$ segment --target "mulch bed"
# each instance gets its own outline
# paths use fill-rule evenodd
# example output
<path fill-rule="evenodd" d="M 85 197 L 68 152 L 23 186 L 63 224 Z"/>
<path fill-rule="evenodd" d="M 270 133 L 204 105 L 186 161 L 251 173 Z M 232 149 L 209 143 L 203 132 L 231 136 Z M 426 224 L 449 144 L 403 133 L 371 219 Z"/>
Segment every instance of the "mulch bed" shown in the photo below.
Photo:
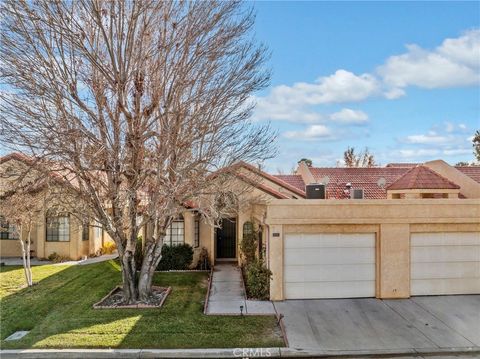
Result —
<path fill-rule="evenodd" d="M 122 287 L 117 286 L 98 302 L 93 305 L 93 309 L 108 309 L 137 308 L 141 309 L 150 308 L 161 308 L 168 295 L 171 291 L 171 287 L 166 288 L 164 287 L 152 286 L 152 295 L 148 299 L 144 301 L 140 301 L 135 304 L 125 304 Z"/>

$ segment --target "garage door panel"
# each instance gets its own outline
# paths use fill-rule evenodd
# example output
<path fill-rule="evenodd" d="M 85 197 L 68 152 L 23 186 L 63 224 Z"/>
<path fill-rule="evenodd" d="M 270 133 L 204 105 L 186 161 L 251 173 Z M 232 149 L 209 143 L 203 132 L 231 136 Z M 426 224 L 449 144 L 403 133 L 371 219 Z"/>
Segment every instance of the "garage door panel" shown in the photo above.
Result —
<path fill-rule="evenodd" d="M 333 234 L 327 233 L 325 234 L 300 234 L 288 235 L 285 242 L 285 248 L 317 248 L 336 247 L 340 248 L 345 247 L 372 247 L 372 235 L 367 233 L 363 234 Z"/>
<path fill-rule="evenodd" d="M 285 282 L 309 282 L 332 281 L 332 277 L 337 281 L 371 280 L 375 275 L 375 264 L 345 265 L 333 265 L 291 266 L 285 272 Z"/>
<path fill-rule="evenodd" d="M 334 282 L 304 283 L 288 283 L 285 288 L 285 294 L 286 298 L 291 299 L 320 298 L 345 298 L 368 297 L 375 297 L 375 280 L 372 281 L 356 281 Z"/>
<path fill-rule="evenodd" d="M 427 262 L 431 263 L 450 262 L 463 262 L 480 261 L 480 245 L 454 246 L 448 245 L 450 246 L 424 246 L 420 247 L 418 246 L 412 247 L 412 251 L 411 256 L 412 262 Z"/>
<path fill-rule="evenodd" d="M 460 294 L 480 294 L 480 281 L 478 277 L 476 278 L 463 278 L 462 280 L 454 279 L 437 279 L 415 280 L 411 282 L 411 290 L 413 295 L 437 295 Z"/>
<path fill-rule="evenodd" d="M 375 233 L 344 234 L 340 233 L 317 233 L 315 234 L 289 234 L 285 235 L 284 264 L 284 290 L 286 299 L 315 298 L 331 298 L 370 297 L 375 296 Z"/>
<path fill-rule="evenodd" d="M 372 248 L 320 248 L 316 249 L 308 248 L 294 249 L 293 248 L 285 250 L 284 265 L 300 265 L 307 264 L 307 265 L 320 263 L 323 264 L 368 264 L 375 263 L 375 254 Z"/>
<path fill-rule="evenodd" d="M 467 294 L 480 294 L 480 233 L 466 232 L 450 233 L 424 233 L 412 234 L 411 239 L 411 295 Z"/>
<path fill-rule="evenodd" d="M 464 233 L 460 232 L 447 232 L 443 233 L 417 233 L 413 235 L 415 239 L 412 243 L 412 247 L 423 246 L 445 246 L 450 245 L 454 246 L 465 245 L 478 245 L 480 242 L 480 233 L 478 235 L 466 232 Z"/>
<path fill-rule="evenodd" d="M 480 262 L 449 262 L 447 263 L 412 263 L 412 272 L 411 279 L 426 279 L 430 278 L 434 279 L 449 278 L 459 278 L 480 277 Z"/>

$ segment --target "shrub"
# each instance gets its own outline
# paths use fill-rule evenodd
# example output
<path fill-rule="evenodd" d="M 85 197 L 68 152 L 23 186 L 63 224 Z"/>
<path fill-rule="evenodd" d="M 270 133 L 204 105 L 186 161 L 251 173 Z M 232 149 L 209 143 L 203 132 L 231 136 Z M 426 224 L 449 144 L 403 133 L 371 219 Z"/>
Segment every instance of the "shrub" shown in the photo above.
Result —
<path fill-rule="evenodd" d="M 113 242 L 106 242 L 100 249 L 100 255 L 108 254 L 112 254 L 116 249 L 116 244 Z"/>
<path fill-rule="evenodd" d="M 60 255 L 58 253 L 54 252 L 53 252 L 46 258 L 50 261 L 54 263 L 59 263 L 69 261 L 70 259 L 69 257 Z"/>
<path fill-rule="evenodd" d="M 254 229 L 252 222 L 246 222 L 244 225 L 243 237 L 240 244 L 240 248 L 244 258 L 244 265 L 248 265 L 255 260 L 256 252 L 258 244 L 257 241 L 258 234 Z"/>
<path fill-rule="evenodd" d="M 193 249 L 190 245 L 186 244 L 182 244 L 173 246 L 163 245 L 162 250 L 162 257 L 157 267 L 158 270 L 184 270 L 189 268 L 193 260 Z"/>
<path fill-rule="evenodd" d="M 142 236 L 138 236 L 137 239 L 135 253 L 134 257 L 135 259 L 136 269 L 139 271 L 142 265 L 144 255 L 143 254 L 143 246 L 142 244 L 143 240 Z"/>
<path fill-rule="evenodd" d="M 245 267 L 245 283 L 248 297 L 251 298 L 263 300 L 269 300 L 269 289 L 270 281 L 272 273 L 269 269 L 265 267 L 263 261 L 258 259 L 254 259 L 250 264 Z"/>
<path fill-rule="evenodd" d="M 201 270 L 209 270 L 211 267 L 210 260 L 207 249 L 204 247 L 203 246 L 200 252 L 197 264 L 196 269 Z"/>

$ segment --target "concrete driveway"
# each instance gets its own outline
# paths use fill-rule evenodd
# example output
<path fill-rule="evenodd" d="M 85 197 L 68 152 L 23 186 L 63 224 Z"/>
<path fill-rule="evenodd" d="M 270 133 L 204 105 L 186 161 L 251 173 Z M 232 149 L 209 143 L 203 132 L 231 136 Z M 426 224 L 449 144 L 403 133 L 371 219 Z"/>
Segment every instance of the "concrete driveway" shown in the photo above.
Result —
<path fill-rule="evenodd" d="M 414 297 L 410 299 L 389 300 L 367 299 L 300 300 L 290 300 L 282 302 L 275 302 L 276 311 L 283 314 L 290 348 L 350 351 L 372 350 L 376 351 L 409 349 L 425 351 L 429 349 L 433 351 L 441 349 L 480 347 L 480 295 L 462 295 L 460 296 L 444 296 Z"/>

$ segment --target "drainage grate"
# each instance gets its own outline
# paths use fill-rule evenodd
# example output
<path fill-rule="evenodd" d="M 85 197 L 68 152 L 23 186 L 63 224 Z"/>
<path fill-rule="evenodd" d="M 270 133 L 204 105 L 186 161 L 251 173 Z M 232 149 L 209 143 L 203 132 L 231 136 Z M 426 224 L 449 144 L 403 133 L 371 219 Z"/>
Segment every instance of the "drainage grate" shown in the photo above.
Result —
<path fill-rule="evenodd" d="M 21 339 L 29 333 L 29 331 L 16 331 L 4 340 L 9 341 L 20 340 Z"/>

